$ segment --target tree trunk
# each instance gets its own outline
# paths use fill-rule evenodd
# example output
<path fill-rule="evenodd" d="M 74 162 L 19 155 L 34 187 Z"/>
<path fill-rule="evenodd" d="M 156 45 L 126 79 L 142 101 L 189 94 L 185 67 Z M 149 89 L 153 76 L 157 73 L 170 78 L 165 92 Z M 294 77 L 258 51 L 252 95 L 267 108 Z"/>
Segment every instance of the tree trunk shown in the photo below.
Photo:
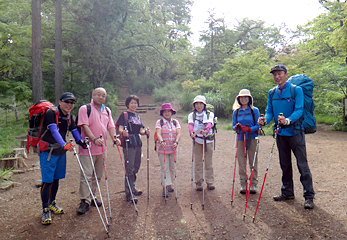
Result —
<path fill-rule="evenodd" d="M 43 99 L 43 91 L 42 68 L 41 45 L 41 0 L 32 0 L 32 56 L 32 89 L 33 103 L 36 103 L 38 100 Z"/>
<path fill-rule="evenodd" d="M 63 91 L 63 75 L 62 54 L 62 4 L 62 0 L 56 0 L 55 11 L 55 104 L 58 105 L 60 96 L 62 95 Z"/>

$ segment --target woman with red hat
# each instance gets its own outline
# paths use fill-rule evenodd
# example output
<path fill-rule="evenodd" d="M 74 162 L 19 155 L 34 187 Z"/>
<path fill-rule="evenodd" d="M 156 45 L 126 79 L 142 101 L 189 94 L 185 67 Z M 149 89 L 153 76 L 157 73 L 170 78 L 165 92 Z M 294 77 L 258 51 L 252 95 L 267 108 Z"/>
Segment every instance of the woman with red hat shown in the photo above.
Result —
<path fill-rule="evenodd" d="M 180 135 L 181 127 L 177 119 L 172 119 L 172 115 L 176 114 L 176 111 L 172 107 L 171 103 L 165 103 L 161 105 L 160 115 L 163 117 L 157 121 L 155 126 L 157 135 L 156 148 L 157 150 L 161 168 L 160 169 L 161 179 L 161 183 L 163 187 L 163 197 L 168 197 L 170 192 L 174 192 L 174 189 L 172 187 L 175 175 L 174 157 L 178 158 L 177 157 L 177 151 L 178 143 L 180 139 Z"/>

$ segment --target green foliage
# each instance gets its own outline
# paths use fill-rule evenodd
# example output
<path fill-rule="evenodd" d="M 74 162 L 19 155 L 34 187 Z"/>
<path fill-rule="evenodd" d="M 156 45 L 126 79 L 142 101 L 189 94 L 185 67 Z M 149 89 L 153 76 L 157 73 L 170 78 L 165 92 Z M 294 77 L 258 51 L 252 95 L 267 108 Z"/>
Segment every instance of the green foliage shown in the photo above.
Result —
<path fill-rule="evenodd" d="M 188 92 L 184 91 L 182 92 L 181 92 L 179 96 L 180 104 L 181 108 L 186 111 L 191 111 L 193 108 L 193 103 L 192 105 L 195 96 L 199 94 L 192 92 Z"/>
<path fill-rule="evenodd" d="M 336 116 L 337 115 L 323 114 L 315 113 L 316 122 L 318 123 L 322 123 L 326 124 L 333 125 L 338 122 L 341 121 L 342 117 Z"/>
<path fill-rule="evenodd" d="M 13 178 L 9 177 L 9 173 L 11 173 L 13 169 L 14 168 L 9 168 L 11 169 L 0 169 L 0 183 L 4 181 L 5 179 L 9 179 L 8 180 L 12 181 L 12 179 Z"/>
<path fill-rule="evenodd" d="M 178 104 L 179 99 L 178 101 L 177 95 L 178 97 L 182 91 L 181 92 L 181 87 L 179 82 L 177 81 L 173 81 L 175 82 L 168 82 L 164 87 L 160 88 L 155 88 L 153 92 L 153 96 L 154 102 L 161 104 L 166 102 L 170 102 L 172 104 Z"/>

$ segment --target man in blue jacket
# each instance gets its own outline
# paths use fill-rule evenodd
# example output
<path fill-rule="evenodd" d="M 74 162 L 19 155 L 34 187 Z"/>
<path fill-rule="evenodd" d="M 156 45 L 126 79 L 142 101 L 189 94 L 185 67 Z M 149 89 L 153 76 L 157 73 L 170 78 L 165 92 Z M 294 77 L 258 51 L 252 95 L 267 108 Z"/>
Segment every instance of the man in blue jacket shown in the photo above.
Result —
<path fill-rule="evenodd" d="M 264 125 L 268 123 L 274 118 L 275 124 L 279 129 L 276 141 L 279 153 L 280 164 L 282 171 L 282 181 L 281 194 L 273 197 L 274 201 L 283 201 L 295 199 L 294 198 L 293 173 L 291 159 L 291 152 L 292 150 L 296 158 L 299 171 L 301 175 L 300 180 L 303 186 L 305 202 L 303 207 L 306 209 L 313 209 L 314 207 L 313 199 L 315 194 L 313 189 L 312 176 L 308 165 L 306 152 L 305 137 L 301 123 L 302 119 L 304 103 L 304 96 L 302 88 L 298 86 L 295 87 L 295 99 L 292 98 L 291 91 L 292 84 L 287 81 L 288 74 L 285 66 L 281 64 L 278 64 L 271 69 L 270 73 L 272 73 L 275 82 L 277 86 L 274 90 L 270 89 L 268 93 L 268 99 L 265 117 L 259 118 L 257 123 L 260 125 Z"/>

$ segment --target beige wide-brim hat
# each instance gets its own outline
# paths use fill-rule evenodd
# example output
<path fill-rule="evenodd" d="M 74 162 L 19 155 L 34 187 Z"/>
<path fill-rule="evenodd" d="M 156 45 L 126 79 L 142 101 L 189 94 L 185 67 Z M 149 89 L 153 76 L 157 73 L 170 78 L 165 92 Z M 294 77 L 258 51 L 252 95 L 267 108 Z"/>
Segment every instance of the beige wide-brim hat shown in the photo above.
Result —
<path fill-rule="evenodd" d="M 233 105 L 233 110 L 238 109 L 241 107 L 240 102 L 239 104 L 238 98 L 242 96 L 246 96 L 250 97 L 250 101 L 249 104 L 252 109 L 253 109 L 253 98 L 249 90 L 247 89 L 241 89 L 239 93 L 236 97 Z"/>

